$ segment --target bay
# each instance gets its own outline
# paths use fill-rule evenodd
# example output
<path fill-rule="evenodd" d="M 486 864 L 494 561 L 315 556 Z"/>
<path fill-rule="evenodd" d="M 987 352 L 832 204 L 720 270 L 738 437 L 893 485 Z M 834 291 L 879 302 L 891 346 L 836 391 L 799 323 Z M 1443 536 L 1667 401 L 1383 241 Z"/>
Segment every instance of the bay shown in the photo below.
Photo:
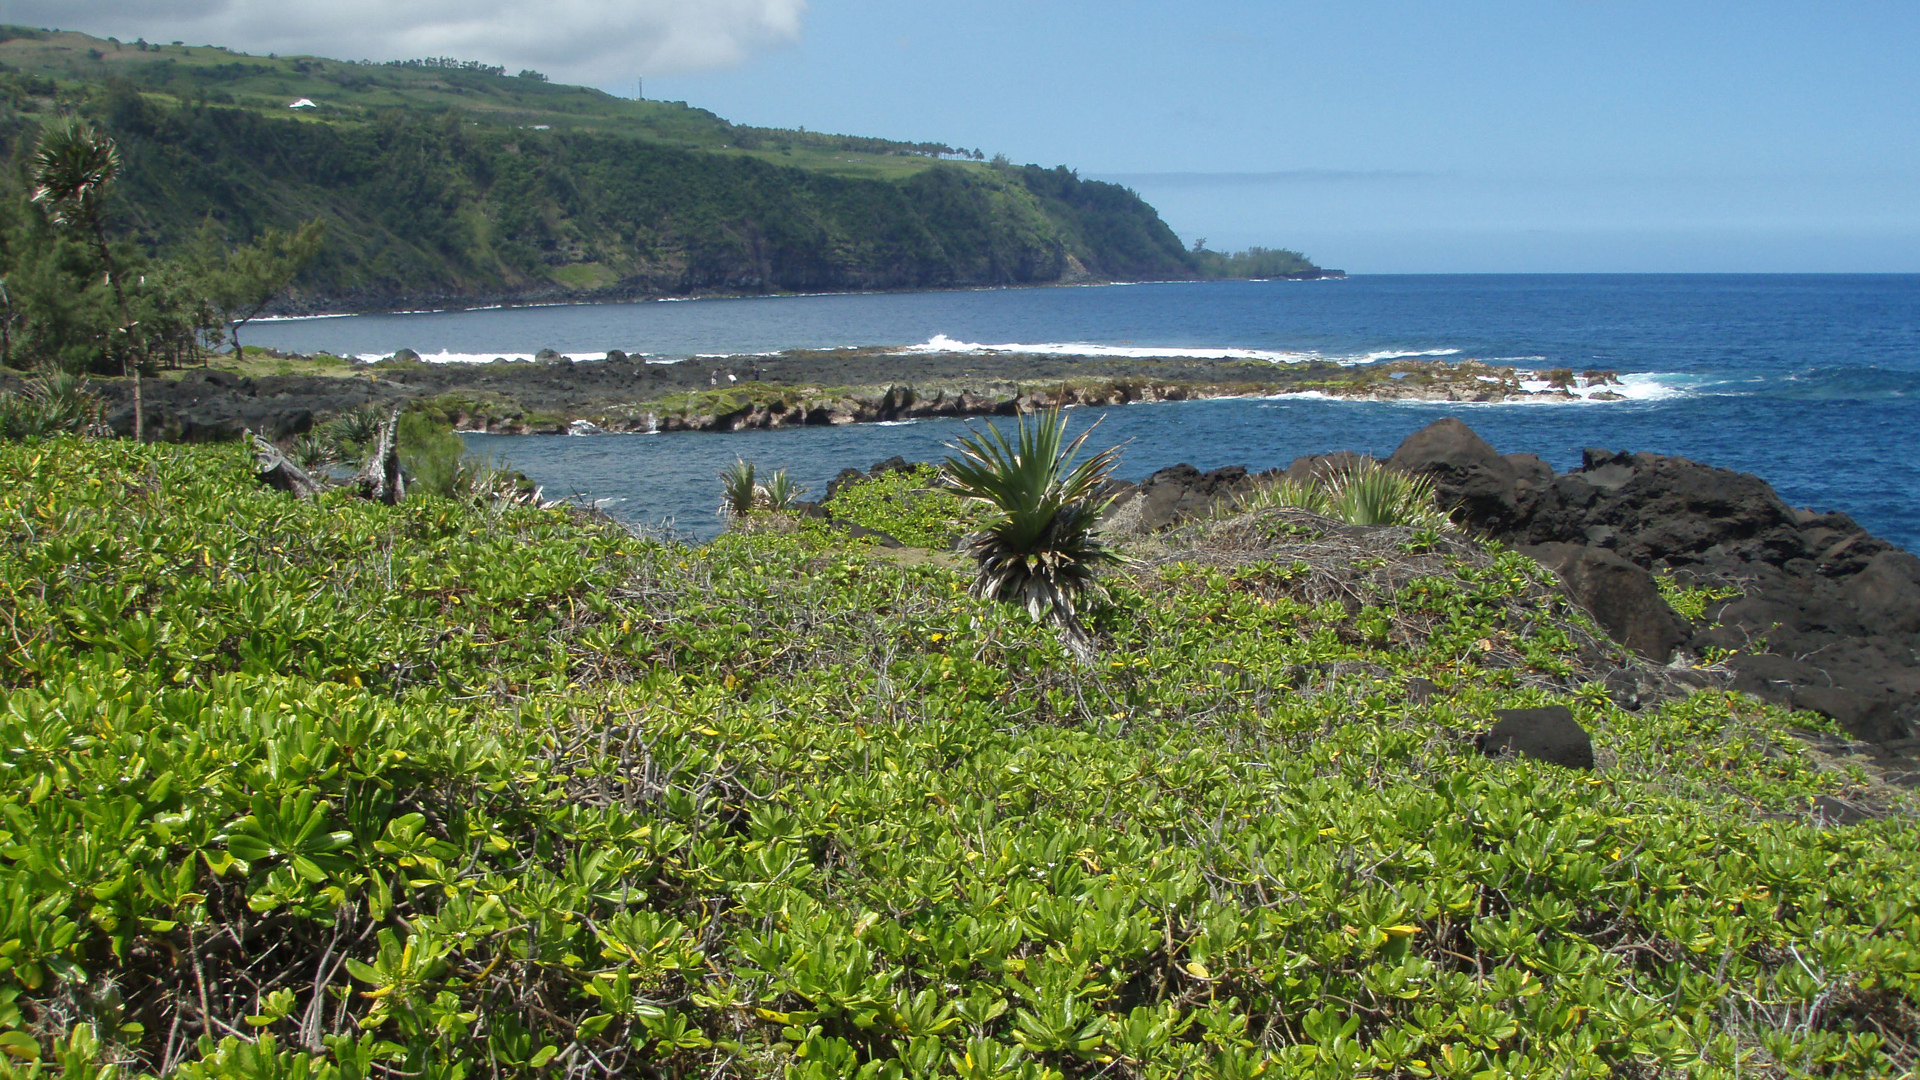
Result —
<path fill-rule="evenodd" d="M 1167 465 L 1277 467 L 1302 454 L 1351 449 L 1385 454 L 1411 432 L 1443 414 L 1460 416 L 1503 452 L 1535 452 L 1560 470 L 1576 466 L 1583 446 L 1667 453 L 1759 474 L 1793 504 L 1847 511 L 1878 534 L 1912 549 L 1920 535 L 1920 275 L 1460 275 L 1354 277 L 1342 281 L 1177 283 L 954 292 L 721 299 L 290 320 L 250 328 L 248 340 L 287 349 L 378 356 L 405 346 L 429 357 L 487 359 L 551 349 L 586 358 L 616 348 L 660 359 L 843 346 L 1035 347 L 1063 351 L 1185 354 L 1222 350 L 1359 363 L 1407 354 L 1623 373 L 1631 396 L 1624 402 L 1480 405 L 1243 399 L 1076 410 L 1076 424 L 1101 420 L 1094 443 L 1124 442 L 1122 474 L 1135 480 Z M 742 433 L 575 437 L 468 436 L 470 446 L 508 461 L 557 493 L 601 501 L 617 518 L 654 524 L 665 520 L 698 537 L 717 532 L 718 470 L 738 455 L 768 469 L 787 467 L 817 495 L 835 472 L 893 456 L 936 461 L 964 423 L 931 422 Z"/>

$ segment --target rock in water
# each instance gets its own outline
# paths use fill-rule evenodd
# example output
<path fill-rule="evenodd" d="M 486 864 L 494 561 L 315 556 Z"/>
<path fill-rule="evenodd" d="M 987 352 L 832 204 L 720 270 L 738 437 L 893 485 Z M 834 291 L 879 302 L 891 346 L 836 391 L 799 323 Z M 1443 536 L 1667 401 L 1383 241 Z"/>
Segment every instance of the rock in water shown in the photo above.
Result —
<path fill-rule="evenodd" d="M 1568 543 L 1551 543 L 1518 549 L 1557 574 L 1568 597 L 1590 612 L 1610 637 L 1648 659 L 1665 664 L 1671 657 L 1674 649 L 1687 641 L 1691 632 L 1661 595 L 1650 573 L 1607 550 Z"/>
<path fill-rule="evenodd" d="M 1592 769 L 1595 763 L 1590 735 L 1573 717 L 1571 710 L 1564 706 L 1547 706 L 1538 708 L 1494 711 L 1496 722 L 1491 730 L 1476 737 L 1475 745 L 1485 756 L 1496 757 L 1510 753 L 1576 769 Z"/>

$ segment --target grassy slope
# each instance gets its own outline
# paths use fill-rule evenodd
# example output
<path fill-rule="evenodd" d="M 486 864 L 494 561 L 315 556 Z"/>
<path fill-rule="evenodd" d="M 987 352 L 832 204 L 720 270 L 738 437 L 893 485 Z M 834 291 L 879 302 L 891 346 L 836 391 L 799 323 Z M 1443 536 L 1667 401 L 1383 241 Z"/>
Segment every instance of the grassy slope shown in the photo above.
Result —
<path fill-rule="evenodd" d="M 1022 617 L 966 596 L 964 577 L 933 565 L 902 567 L 812 529 L 764 525 L 693 550 L 530 509 L 488 513 L 426 498 L 393 509 L 333 499 L 310 505 L 256 487 L 240 449 L 60 441 L 0 447 L 0 1022 L 7 1051 L 155 1069 L 185 1060 L 195 1076 L 489 1075 L 485 1058 L 509 1072 L 829 1076 L 1891 1076 L 1912 1065 L 1920 985 L 1920 844 L 1909 820 L 1822 830 L 1804 823 L 1806 798 L 1854 782 L 1816 767 L 1771 707 L 1713 692 L 1634 716 L 1567 680 L 1579 641 L 1530 561 L 1443 548 L 1420 556 L 1431 572 L 1367 603 L 1310 603 L 1298 526 L 1259 526 L 1270 557 L 1163 557 L 1122 572 L 1096 625 L 1107 660 L 1083 671 Z M 1597 734 L 1600 772 L 1480 759 L 1466 740 L 1493 707 L 1563 701 Z M 929 538 L 946 525 L 910 476 L 860 502 L 869 523 Z M 1416 673 L 1451 690 L 1423 705 L 1402 693 Z M 218 1037 L 194 1045 L 203 1006 Z"/>
<path fill-rule="evenodd" d="M 149 89 L 160 99 L 183 105 L 201 94 L 225 95 L 219 102 L 271 117 L 293 116 L 310 123 L 363 121 L 386 109 L 451 110 L 490 125 L 612 135 L 647 140 L 678 148 L 750 157 L 836 175 L 870 179 L 902 179 L 936 162 L 926 151 L 939 145 L 734 125 L 705 110 L 682 103 L 623 99 L 596 89 L 465 71 L 361 64 L 316 57 L 260 57 L 208 45 L 155 45 L 146 50 L 74 32 L 0 40 L 0 64 L 72 83 L 99 83 L 116 75 Z M 312 112 L 290 112 L 287 105 L 303 97 L 320 106 Z"/>

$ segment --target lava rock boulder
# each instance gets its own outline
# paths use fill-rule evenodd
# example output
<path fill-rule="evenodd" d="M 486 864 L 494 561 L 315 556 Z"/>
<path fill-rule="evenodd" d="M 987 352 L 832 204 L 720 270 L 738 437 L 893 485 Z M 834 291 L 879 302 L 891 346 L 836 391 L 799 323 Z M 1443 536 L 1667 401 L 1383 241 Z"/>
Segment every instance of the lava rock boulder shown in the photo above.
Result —
<path fill-rule="evenodd" d="M 1547 706 L 1530 709 L 1495 710 L 1495 723 L 1490 730 L 1476 737 L 1475 746 L 1486 756 L 1499 757 L 1511 754 L 1540 760 L 1570 768 L 1588 770 L 1594 768 L 1595 760 L 1590 734 L 1574 719 L 1571 710 L 1564 706 Z"/>

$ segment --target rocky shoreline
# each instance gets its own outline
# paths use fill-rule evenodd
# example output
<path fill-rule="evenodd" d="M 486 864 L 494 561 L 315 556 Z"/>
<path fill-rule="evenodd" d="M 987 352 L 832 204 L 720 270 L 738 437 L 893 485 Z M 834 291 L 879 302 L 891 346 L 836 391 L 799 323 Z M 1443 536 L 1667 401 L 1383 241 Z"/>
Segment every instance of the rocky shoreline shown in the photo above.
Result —
<path fill-rule="evenodd" d="M 1624 675 L 1608 684 L 1615 701 L 1633 709 L 1680 688 L 1716 682 L 1792 708 L 1809 710 L 1836 721 L 1890 781 L 1920 788 L 1920 556 L 1872 535 L 1844 513 L 1819 513 L 1790 506 L 1761 478 L 1670 456 L 1588 449 L 1580 468 L 1559 474 L 1532 454 L 1501 455 L 1459 420 L 1446 417 L 1407 437 L 1386 464 L 1430 477 L 1458 520 L 1476 533 L 1512 545 L 1557 572 L 1565 590 L 1617 641 L 1672 673 L 1665 687 Z M 1114 511 L 1127 509 L 1134 528 L 1151 531 L 1200 516 L 1261 480 L 1241 467 L 1202 472 L 1176 465 L 1124 490 Z M 1656 573 L 1685 588 L 1712 588 L 1727 593 L 1691 621 L 1674 610 L 1656 585 Z M 1334 454 L 1299 459 L 1278 474 L 1300 479 L 1354 460 L 1357 454 Z"/>
<path fill-rule="evenodd" d="M 1355 366 L 1323 361 L 1276 362 L 1260 359 L 1140 358 L 997 352 L 932 352 L 898 349 L 838 349 L 656 363 L 614 351 L 603 360 L 577 362 L 550 352 L 534 362 L 430 365 L 407 353 L 373 364 L 320 371 L 310 358 L 285 357 L 282 374 L 248 376 L 211 367 L 146 382 L 147 430 L 168 441 L 218 441 L 250 429 L 276 439 L 301 434 L 330 417 L 365 406 L 424 404 L 464 431 L 506 434 L 684 431 L 725 432 L 764 428 L 1010 414 L 1055 405 L 1089 405 L 1302 394 L 1351 399 L 1465 402 L 1621 400 L 1622 383 L 1613 371 L 1529 370 L 1473 362 L 1414 357 Z M 131 390 L 119 380 L 103 380 L 111 426 L 126 433 L 132 430 Z"/>

